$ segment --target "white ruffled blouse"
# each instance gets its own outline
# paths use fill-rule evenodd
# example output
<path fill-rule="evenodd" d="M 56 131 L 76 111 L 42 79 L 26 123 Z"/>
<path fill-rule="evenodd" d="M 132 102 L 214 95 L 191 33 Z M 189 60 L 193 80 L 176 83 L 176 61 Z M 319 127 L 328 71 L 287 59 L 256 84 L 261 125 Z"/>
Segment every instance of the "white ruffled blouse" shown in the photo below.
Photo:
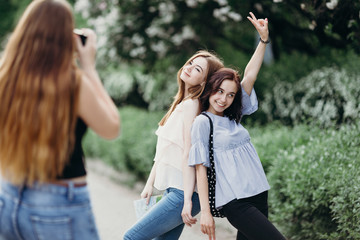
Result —
<path fill-rule="evenodd" d="M 164 125 L 158 127 L 156 134 L 158 137 L 155 157 L 154 159 L 157 163 L 154 186 L 159 190 L 164 190 L 171 187 L 183 190 L 183 182 L 182 167 L 183 161 L 188 161 L 188 151 L 184 152 L 186 149 L 190 149 L 191 140 L 190 139 L 191 135 L 190 133 L 192 124 L 199 111 L 199 101 L 196 99 L 188 99 L 178 104 L 177 106 Z M 186 141 L 190 146 L 187 148 L 185 145 Z"/>

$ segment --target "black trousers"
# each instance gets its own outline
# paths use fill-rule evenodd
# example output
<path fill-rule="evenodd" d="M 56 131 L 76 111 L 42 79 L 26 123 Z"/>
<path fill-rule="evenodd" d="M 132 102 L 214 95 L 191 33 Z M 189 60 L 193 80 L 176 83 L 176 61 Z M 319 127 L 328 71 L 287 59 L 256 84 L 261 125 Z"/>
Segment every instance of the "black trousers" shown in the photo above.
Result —
<path fill-rule="evenodd" d="M 238 231 L 236 240 L 282 240 L 286 239 L 276 228 L 268 219 L 268 201 L 267 203 L 268 196 L 268 192 L 266 191 L 262 193 L 252 197 L 241 199 L 235 199 L 223 206 L 224 215 L 226 216 L 228 220 Z"/>

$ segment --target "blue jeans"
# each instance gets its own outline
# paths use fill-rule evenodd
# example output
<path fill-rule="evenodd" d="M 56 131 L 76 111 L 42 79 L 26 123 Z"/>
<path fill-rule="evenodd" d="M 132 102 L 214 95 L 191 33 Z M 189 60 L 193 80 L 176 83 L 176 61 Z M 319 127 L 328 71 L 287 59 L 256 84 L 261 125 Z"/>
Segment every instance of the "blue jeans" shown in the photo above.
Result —
<path fill-rule="evenodd" d="M 46 240 L 50 239 L 55 240 L 98 240 L 99 238 L 93 215 L 87 186 L 75 187 L 71 184 L 67 187 L 50 184 L 42 184 L 44 185 L 35 184 L 31 187 L 21 187 L 15 186 L 7 182 L 2 181 L 1 185 L 0 200 L 0 239 L 15 240 Z"/>
<path fill-rule="evenodd" d="M 168 188 L 165 192 L 161 200 L 156 204 L 130 229 L 124 234 L 124 240 L 147 240 L 151 239 L 162 240 L 174 240 L 179 238 L 182 232 L 184 225 L 181 215 L 184 202 L 184 192 L 181 190 L 173 188 Z M 192 199 L 192 217 L 199 213 L 200 209 L 198 194 L 194 192 Z"/>

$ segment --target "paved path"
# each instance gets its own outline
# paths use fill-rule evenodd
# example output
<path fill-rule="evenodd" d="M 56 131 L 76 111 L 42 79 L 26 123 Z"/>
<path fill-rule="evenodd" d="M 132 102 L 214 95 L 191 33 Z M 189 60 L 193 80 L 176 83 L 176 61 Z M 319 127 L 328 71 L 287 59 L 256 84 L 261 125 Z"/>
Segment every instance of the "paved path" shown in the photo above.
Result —
<path fill-rule="evenodd" d="M 100 236 L 102 240 L 111 240 L 122 239 L 125 231 L 131 227 L 136 222 L 135 211 L 133 205 L 133 201 L 139 198 L 140 192 L 142 189 L 142 184 L 137 184 L 131 188 L 120 182 L 125 182 L 128 177 L 126 174 L 119 174 L 100 161 L 96 160 L 87 160 L 88 171 L 88 180 L 93 207 L 94 212 Z M 216 218 L 216 240 L 226 240 L 235 239 L 236 233 L 235 229 L 228 223 L 226 219 L 220 219 Z M 197 215 L 198 223 L 192 227 L 185 227 L 180 239 L 181 240 L 208 240 L 207 235 L 202 234 L 200 230 L 199 215 Z"/>

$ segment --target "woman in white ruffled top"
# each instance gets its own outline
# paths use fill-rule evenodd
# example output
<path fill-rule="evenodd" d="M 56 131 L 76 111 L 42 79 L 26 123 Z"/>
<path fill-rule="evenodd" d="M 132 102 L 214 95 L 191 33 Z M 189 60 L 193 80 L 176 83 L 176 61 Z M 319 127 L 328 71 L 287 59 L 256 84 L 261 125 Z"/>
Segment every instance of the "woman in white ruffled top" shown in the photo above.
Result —
<path fill-rule="evenodd" d="M 222 61 L 215 55 L 207 51 L 199 51 L 188 60 L 182 68 L 178 71 L 177 78 L 179 88 L 175 99 L 167 113 L 160 122 L 158 130 L 156 132 L 158 139 L 156 149 L 155 161 L 144 189 L 141 194 L 141 198 L 147 198 L 147 204 L 153 192 L 153 187 L 164 192 L 162 199 L 125 233 L 124 239 L 140 240 L 141 239 L 179 239 L 185 224 L 190 225 L 197 223 L 194 217 L 200 210 L 199 200 L 198 195 L 195 191 L 195 169 L 188 166 L 188 156 L 191 145 L 190 135 L 191 127 L 194 119 L 200 112 L 199 98 L 203 90 L 208 77 L 223 66 Z"/>

